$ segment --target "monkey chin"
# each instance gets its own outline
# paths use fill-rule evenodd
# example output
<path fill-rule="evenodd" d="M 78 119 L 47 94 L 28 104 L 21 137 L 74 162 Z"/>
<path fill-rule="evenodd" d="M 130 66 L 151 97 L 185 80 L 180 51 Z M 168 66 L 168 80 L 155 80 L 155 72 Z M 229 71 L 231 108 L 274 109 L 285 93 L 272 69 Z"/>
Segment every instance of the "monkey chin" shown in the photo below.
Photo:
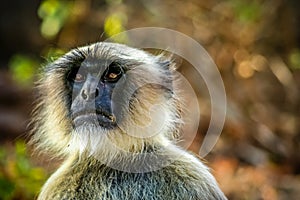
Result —
<path fill-rule="evenodd" d="M 116 121 L 114 115 L 103 114 L 99 114 L 96 112 L 92 112 L 88 113 L 84 113 L 79 115 L 74 116 L 72 122 L 73 120 L 73 128 L 75 129 L 81 126 L 96 126 L 101 127 L 105 129 L 114 129 L 112 128 L 116 127 Z"/>

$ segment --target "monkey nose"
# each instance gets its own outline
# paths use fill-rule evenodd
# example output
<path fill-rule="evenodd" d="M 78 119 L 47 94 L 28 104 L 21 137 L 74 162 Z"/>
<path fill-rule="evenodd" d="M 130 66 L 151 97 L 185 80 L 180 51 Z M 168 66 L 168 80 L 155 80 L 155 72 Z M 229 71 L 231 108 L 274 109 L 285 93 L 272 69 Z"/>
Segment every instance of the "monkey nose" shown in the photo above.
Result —
<path fill-rule="evenodd" d="M 81 93 L 81 97 L 86 101 L 93 100 L 99 95 L 99 88 L 95 88 L 95 90 L 91 90 L 83 89 Z"/>

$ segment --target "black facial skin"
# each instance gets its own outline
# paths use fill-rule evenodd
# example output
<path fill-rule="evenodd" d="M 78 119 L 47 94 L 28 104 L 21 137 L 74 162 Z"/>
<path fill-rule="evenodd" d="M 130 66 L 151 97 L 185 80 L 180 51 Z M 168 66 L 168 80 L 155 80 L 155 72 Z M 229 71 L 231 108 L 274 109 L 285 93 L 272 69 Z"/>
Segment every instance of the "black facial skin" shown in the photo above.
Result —
<path fill-rule="evenodd" d="M 112 128 L 116 126 L 116 121 L 115 116 L 112 111 L 112 94 L 115 87 L 118 82 L 124 74 L 124 70 L 121 65 L 115 62 L 107 61 L 99 61 L 92 63 L 82 63 L 79 68 L 73 67 L 68 74 L 67 79 L 72 89 L 71 116 L 73 123 L 74 127 L 91 124 L 96 126 L 100 126 L 108 129 Z"/>

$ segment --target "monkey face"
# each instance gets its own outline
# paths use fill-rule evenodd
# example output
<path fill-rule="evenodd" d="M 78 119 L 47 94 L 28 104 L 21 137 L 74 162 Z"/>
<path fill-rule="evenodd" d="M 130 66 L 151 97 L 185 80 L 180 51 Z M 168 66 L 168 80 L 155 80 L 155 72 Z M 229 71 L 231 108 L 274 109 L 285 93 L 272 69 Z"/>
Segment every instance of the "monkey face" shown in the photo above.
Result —
<path fill-rule="evenodd" d="M 73 63 L 66 73 L 66 84 L 68 88 L 70 100 L 69 105 L 70 118 L 74 127 L 77 128 L 81 126 L 98 126 L 104 129 L 113 129 L 120 128 L 125 132 L 129 131 L 128 128 L 133 126 L 133 121 L 136 126 L 143 125 L 152 120 L 148 113 L 150 112 L 151 106 L 164 102 L 164 98 L 172 93 L 170 76 L 170 72 L 166 62 L 163 65 L 156 57 L 141 51 L 120 45 L 107 48 L 105 42 L 91 47 L 79 49 L 74 52 L 78 53 L 76 57 L 72 55 L 67 57 Z M 83 57 L 80 59 L 76 58 L 79 55 Z M 159 113 L 155 118 L 159 120 Z M 129 132 L 136 132 L 134 129 Z M 119 51 L 121 47 L 123 51 Z M 74 62 L 80 60 L 78 63 Z"/>
<path fill-rule="evenodd" d="M 98 43 L 72 50 L 60 58 L 46 66 L 43 76 L 39 83 L 40 100 L 33 118 L 37 134 L 34 135 L 34 140 L 46 141 L 47 145 L 60 152 L 71 147 L 75 150 L 80 146 L 84 149 L 92 143 L 99 142 L 95 145 L 90 145 L 92 149 L 107 149 L 114 145 L 130 151 L 134 149 L 142 149 L 144 141 L 154 138 L 163 139 L 155 136 L 163 134 L 173 134 L 173 130 L 177 121 L 177 110 L 173 90 L 173 76 L 170 69 L 170 61 L 164 59 L 160 56 L 154 56 L 143 51 L 118 44 L 110 43 Z"/>
<path fill-rule="evenodd" d="M 122 66 L 115 62 L 103 60 L 96 60 L 96 62 L 83 62 L 79 69 L 75 68 L 71 69 L 67 77 L 67 80 L 72 87 L 72 99 L 70 111 L 73 124 L 75 127 L 84 125 L 85 126 L 89 124 L 98 125 L 108 129 L 112 128 L 116 126 L 116 119 L 115 115 L 112 110 L 113 103 L 112 100 L 112 95 L 113 91 L 117 84 L 123 76 L 125 72 Z M 119 88 L 121 85 L 119 82 Z"/>

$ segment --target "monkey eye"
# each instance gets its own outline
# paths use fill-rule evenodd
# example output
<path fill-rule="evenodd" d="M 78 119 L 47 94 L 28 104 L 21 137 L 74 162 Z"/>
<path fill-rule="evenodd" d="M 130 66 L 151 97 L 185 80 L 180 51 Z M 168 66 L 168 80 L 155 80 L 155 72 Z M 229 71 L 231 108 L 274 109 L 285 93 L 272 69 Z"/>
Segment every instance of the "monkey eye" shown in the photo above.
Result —
<path fill-rule="evenodd" d="M 85 76 L 81 73 L 78 72 L 78 70 L 71 70 L 68 75 L 67 78 L 68 80 L 73 82 L 80 83 L 84 81 L 85 80 Z"/>
<path fill-rule="evenodd" d="M 115 82 L 122 76 L 123 72 L 123 71 L 120 65 L 116 64 L 117 63 L 114 63 L 110 64 L 104 73 L 104 80 L 111 82 Z"/>
<path fill-rule="evenodd" d="M 77 82 L 83 82 L 85 79 L 84 75 L 83 75 L 79 73 L 77 73 L 74 78 L 74 81 Z"/>

